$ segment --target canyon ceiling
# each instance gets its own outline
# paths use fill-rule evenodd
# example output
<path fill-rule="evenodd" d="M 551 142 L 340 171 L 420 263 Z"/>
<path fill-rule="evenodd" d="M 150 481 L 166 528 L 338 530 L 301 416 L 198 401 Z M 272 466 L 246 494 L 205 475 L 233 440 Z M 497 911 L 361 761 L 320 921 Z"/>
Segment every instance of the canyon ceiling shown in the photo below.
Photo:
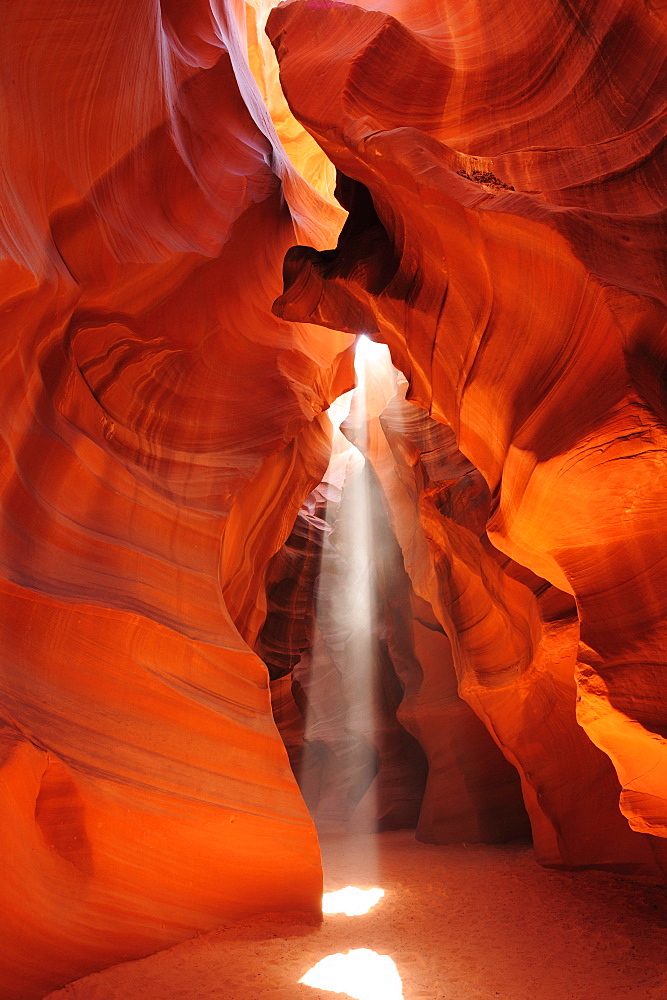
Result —
<path fill-rule="evenodd" d="M 319 910 L 322 875 L 314 821 L 318 809 L 363 828 L 413 826 L 424 841 L 501 841 L 532 832 L 537 859 L 548 866 L 595 866 L 654 875 L 667 869 L 667 393 L 665 167 L 666 9 L 662 0 L 413 0 L 294 0 L 275 9 L 269 0 L 7 0 L 3 7 L 0 206 L 2 463 L 0 733 L 1 982 L 6 1000 L 33 1000 L 80 975 L 151 952 L 250 912 Z M 349 697 L 345 583 L 344 516 L 354 516 L 353 480 L 362 475 L 374 514 L 374 651 L 381 695 L 365 758 L 324 724 L 312 738 L 320 761 L 303 766 L 308 705 L 324 685 L 334 716 Z M 372 377 L 361 423 L 351 416 L 335 431 L 326 410 L 354 384 L 354 334 L 388 345 L 391 357 Z"/>

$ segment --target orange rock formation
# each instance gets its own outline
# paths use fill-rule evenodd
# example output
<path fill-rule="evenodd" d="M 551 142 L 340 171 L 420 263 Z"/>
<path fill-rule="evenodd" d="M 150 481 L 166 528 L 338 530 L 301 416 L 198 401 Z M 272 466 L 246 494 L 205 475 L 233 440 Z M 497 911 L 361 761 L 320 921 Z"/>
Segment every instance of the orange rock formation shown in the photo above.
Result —
<path fill-rule="evenodd" d="M 2 391 L 2 740 L 0 842 L 3 894 L 0 977 L 5 1000 L 36 997 L 88 971 L 155 950 L 242 913 L 283 909 L 318 911 L 322 879 L 316 835 L 271 716 L 268 673 L 250 647 L 264 615 L 263 578 L 267 563 L 289 533 L 303 498 L 321 479 L 329 457 L 328 401 L 352 383 L 351 369 L 342 354 L 352 338 L 280 321 L 271 312 L 286 250 L 297 240 L 331 238 L 334 211 L 300 180 L 282 152 L 246 64 L 240 10 L 165 3 L 157 20 L 153 4 L 22 3 L 3 12 L 3 56 L 11 129 L 4 133 L 4 221 Z"/>
<path fill-rule="evenodd" d="M 278 315 L 371 334 L 388 342 L 394 360 L 410 381 L 409 398 L 452 427 L 458 446 L 484 477 L 491 495 L 487 534 L 494 547 L 575 599 L 581 627 L 576 666 L 577 718 L 591 740 L 611 758 L 621 783 L 620 807 L 633 830 L 650 835 L 653 848 L 663 859 L 667 824 L 667 741 L 665 475 L 665 202 L 660 117 L 664 109 L 664 29 L 656 10 L 641 3 L 592 4 L 577 14 L 565 3 L 527 10 L 494 4 L 482 15 L 472 3 L 449 4 L 442 17 L 429 5 L 396 4 L 391 13 L 299 0 L 273 12 L 267 25 L 280 61 L 283 88 L 293 110 L 340 170 L 339 196 L 350 212 L 335 252 L 295 248 L 285 259 L 286 292 L 276 305 Z M 532 633 L 531 622 L 513 601 L 506 634 L 508 662 L 521 673 L 526 656 L 512 635 Z M 487 646 L 477 668 L 490 676 L 499 665 L 495 650 Z M 435 538 L 449 560 L 449 541 Z"/>
<path fill-rule="evenodd" d="M 665 340 L 664 27 L 660 5 L 636 0 L 535 3 L 296 0 L 271 13 L 268 29 L 279 59 L 284 101 L 261 25 L 270 4 L 232 0 L 9 1 L 3 10 L 0 223 L 2 421 L 0 875 L 3 887 L 0 979 L 5 1000 L 34 1000 L 79 975 L 168 945 L 237 916 L 272 909 L 318 911 L 321 876 L 316 833 L 272 716 L 267 662 L 273 673 L 276 716 L 293 757 L 301 752 L 303 726 L 287 673 L 295 665 L 306 698 L 313 636 L 312 567 L 288 554 L 329 463 L 332 435 L 326 407 L 352 384 L 351 333 L 385 341 L 410 388 L 372 405 L 365 452 L 385 518 L 387 560 L 377 588 L 385 612 L 383 714 L 374 740 L 381 821 L 390 826 L 417 819 L 423 776 L 416 738 L 430 765 L 417 832 L 427 840 L 501 839 L 522 829 L 517 771 L 540 859 L 547 864 L 604 864 L 646 871 L 667 857 L 667 753 L 665 470 Z M 339 196 L 349 215 L 334 249 L 343 214 L 332 200 L 333 162 Z"/>

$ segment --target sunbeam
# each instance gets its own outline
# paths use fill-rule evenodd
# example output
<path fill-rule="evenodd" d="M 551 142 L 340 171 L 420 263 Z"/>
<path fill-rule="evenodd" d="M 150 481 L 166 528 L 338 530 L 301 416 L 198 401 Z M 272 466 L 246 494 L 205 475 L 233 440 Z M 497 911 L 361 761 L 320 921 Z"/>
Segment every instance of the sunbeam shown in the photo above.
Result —
<path fill-rule="evenodd" d="M 387 348 L 360 337 L 357 341 L 355 360 L 357 387 L 331 404 L 330 415 L 334 429 L 331 460 L 324 481 L 328 497 L 326 520 L 330 529 L 325 541 L 317 589 L 315 635 L 308 660 L 294 671 L 306 709 L 301 785 L 320 832 L 331 825 L 374 833 L 377 814 L 375 780 L 378 764 L 375 674 L 377 670 L 375 589 L 374 514 L 370 498 L 369 471 L 366 464 L 369 411 L 375 418 L 395 391 L 396 377 Z"/>

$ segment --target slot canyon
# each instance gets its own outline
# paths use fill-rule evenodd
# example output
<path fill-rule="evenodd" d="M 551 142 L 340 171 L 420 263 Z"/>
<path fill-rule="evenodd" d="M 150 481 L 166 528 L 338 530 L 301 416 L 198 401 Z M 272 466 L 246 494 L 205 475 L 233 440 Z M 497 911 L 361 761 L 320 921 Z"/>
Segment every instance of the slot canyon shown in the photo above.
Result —
<path fill-rule="evenodd" d="M 667 995 L 667 319 L 667 8 L 662 0 L 3 0 L 1 28 L 0 298 L 2 302 L 0 595 L 0 1000 L 326 1000 L 663 1000 Z M 377 889 L 368 914 L 322 913 L 323 890 Z M 333 953 L 348 953 L 348 979 L 320 980 Z M 352 957 L 372 959 L 364 987 L 352 981 Z"/>

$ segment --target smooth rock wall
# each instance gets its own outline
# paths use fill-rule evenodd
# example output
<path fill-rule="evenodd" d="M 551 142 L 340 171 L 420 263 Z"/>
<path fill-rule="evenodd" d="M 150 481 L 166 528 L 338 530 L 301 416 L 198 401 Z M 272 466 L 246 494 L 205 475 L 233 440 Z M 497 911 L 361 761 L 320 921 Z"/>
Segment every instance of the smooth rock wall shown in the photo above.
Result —
<path fill-rule="evenodd" d="M 653 849 L 664 864 L 667 815 L 666 535 L 665 326 L 665 189 L 664 177 L 665 31 L 657 10 L 637 0 L 591 3 L 576 11 L 568 4 L 478 7 L 472 4 L 387 4 L 387 13 L 354 5 L 298 0 L 272 12 L 267 26 L 281 65 L 281 81 L 290 106 L 339 169 L 339 195 L 350 212 L 336 249 L 321 253 L 306 247 L 292 249 L 285 261 L 285 292 L 274 307 L 278 315 L 370 335 L 389 344 L 394 362 L 409 380 L 409 397 L 453 429 L 459 449 L 483 475 L 492 496 L 486 534 L 497 549 L 576 600 L 580 631 L 575 669 L 577 718 L 587 735 L 612 761 L 620 782 L 620 808 L 631 829 L 650 836 Z M 523 645 L 537 625 L 521 598 L 513 596 L 509 632 Z"/>
<path fill-rule="evenodd" d="M 0 660 L 0 880 L 2 884 L 0 991 L 6 1000 L 30 1000 L 85 973 L 151 952 L 247 913 L 282 910 L 319 911 L 322 873 L 316 835 L 272 718 L 267 668 L 251 649 L 265 616 L 264 581 L 267 564 L 288 535 L 303 500 L 324 475 L 332 429 L 322 410 L 352 382 L 347 336 L 281 321 L 271 314 L 285 252 L 308 228 L 315 241 L 335 232 L 335 212 L 297 176 L 282 151 L 245 59 L 244 12 L 233 4 L 21 2 L 4 5 L 2 41 L 3 92 L 8 102 L 3 132 L 2 273 L 1 421 Z"/>

